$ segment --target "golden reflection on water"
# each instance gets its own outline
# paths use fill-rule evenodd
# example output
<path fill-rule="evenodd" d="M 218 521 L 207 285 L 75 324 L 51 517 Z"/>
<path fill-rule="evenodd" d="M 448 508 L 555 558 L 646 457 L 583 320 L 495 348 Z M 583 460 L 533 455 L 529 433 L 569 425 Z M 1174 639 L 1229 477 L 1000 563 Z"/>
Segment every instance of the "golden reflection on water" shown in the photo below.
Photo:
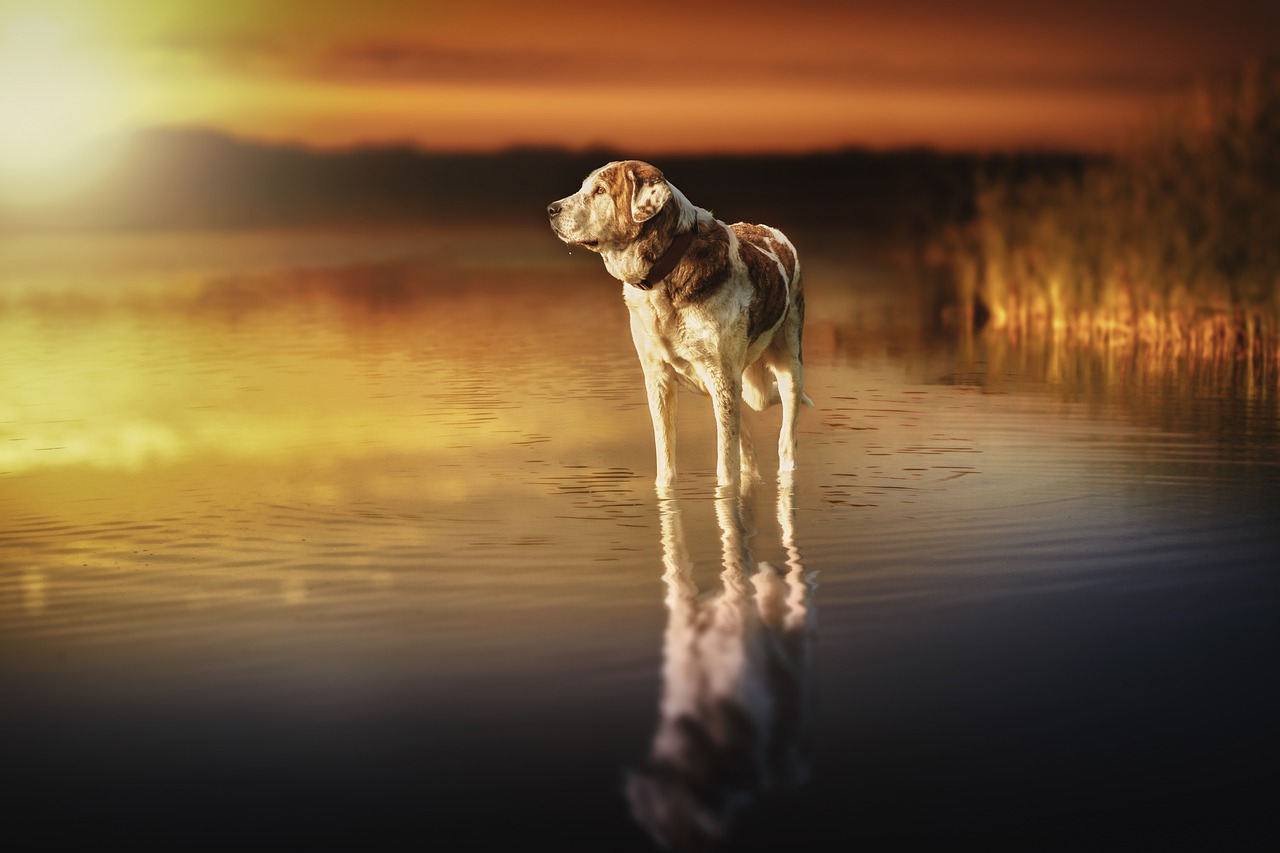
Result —
<path fill-rule="evenodd" d="M 219 476 L 215 463 L 276 464 L 294 457 L 333 466 L 374 453 L 401 452 L 439 458 L 509 444 L 513 430 L 533 443 L 553 431 L 582 430 L 586 440 L 598 439 L 611 425 L 564 419 L 551 392 L 559 374 L 571 377 L 598 342 L 593 328 L 580 328 L 581 305 L 570 314 L 576 327 L 561 352 L 532 352 L 528 325 L 556 321 L 557 306 L 541 296 L 554 278 L 533 273 L 514 283 L 446 263 L 417 259 L 370 266 L 207 271 L 202 283 L 173 281 L 168 290 L 147 280 L 94 280 L 43 287 L 4 283 L 6 364 L 0 383 L 0 470 L 10 475 L 69 467 L 136 472 L 193 459 L 206 460 L 209 476 Z M 465 499 L 469 478 L 449 476 L 447 471 L 433 480 L 433 490 L 444 502 Z"/>
<path fill-rule="evenodd" d="M 517 229 L 436 229 L 410 233 L 266 233 L 7 239 L 0 252 L 0 546 L 0 620 L 12 636 L 144 644 L 194 633 L 214 644 L 232 634 L 272 643 L 282 608 L 301 619 L 303 635 L 331 642 L 407 643 L 429 635 L 493 644 L 467 615 L 478 600 L 499 603 L 551 641 L 558 631 L 554 607 L 645 582 L 606 570 L 635 563 L 651 544 L 641 536 L 655 518 L 651 427 L 618 289 L 591 258 L 572 257 L 545 234 Z M 801 469 L 808 506 L 827 514 L 816 542 L 839 548 L 871 513 L 887 542 L 917 541 L 918 513 L 951 520 L 993 471 L 1017 471 L 998 500 L 1013 507 L 1084 474 L 1112 483 L 1132 446 L 1152 454 L 1152 437 L 1142 425 L 1080 421 L 1035 397 L 997 398 L 1019 382 L 1056 382 L 1070 394 L 1087 393 L 1093 375 L 1065 356 L 1054 361 L 981 343 L 958 354 L 918 336 L 897 281 L 878 270 L 816 254 L 807 267 L 813 297 L 806 340 L 809 392 L 818 404 L 801 422 Z M 714 429 L 704 399 L 681 407 L 679 453 L 687 494 L 711 493 Z M 776 412 L 753 417 L 758 438 L 777 432 Z M 1166 410 L 1170 398 L 1137 396 L 1131 408 Z M 1069 454 L 1028 448 L 1048 440 L 1070 442 Z M 954 534 L 981 540 L 985 530 L 967 523 Z M 1221 405 L 1207 415 L 1226 423 L 1234 412 Z M 1110 442 L 1079 442 L 1102 429 Z"/>
<path fill-rule="evenodd" d="M 1040 381 L 1068 392 L 1105 389 L 1112 393 L 1162 388 L 1181 389 L 1188 393 L 1223 395 L 1258 401 L 1273 401 L 1280 393 L 1280 372 L 1273 361 L 1259 362 L 1248 356 L 1217 351 L 1201 353 L 1149 346 L 1133 341 L 1090 343 L 1062 337 L 1011 336 L 994 329 L 976 339 L 972 337 L 962 341 L 961 354 L 971 360 L 979 355 L 987 361 L 983 371 L 992 382 L 999 383 L 1005 375 Z"/>
<path fill-rule="evenodd" d="M 206 643 L 280 644 L 290 632 L 334 642 L 410 642 L 424 609 L 435 614 L 434 637 L 473 630 L 460 603 L 488 594 L 516 601 L 542 578 L 511 575 L 523 566 L 608 561 L 625 549 L 604 531 L 587 536 L 568 529 L 584 520 L 612 523 L 634 510 L 637 469 L 652 453 L 619 410 L 644 408 L 615 289 L 580 288 L 573 300 L 554 299 L 564 274 L 561 258 L 538 255 L 546 236 L 506 235 L 492 247 L 483 232 L 429 232 L 413 235 L 315 234 L 122 237 L 119 241 L 52 237 L 9 242 L 0 247 L 0 515 L 0 616 L 10 640 L 40 638 L 85 650 L 122 646 L 147 654 L 179 638 Z M 290 608 L 308 621 L 282 632 L 277 608 Z M 486 572 L 438 576 L 433 569 L 476 567 Z M 584 592 L 544 593 L 547 603 Z"/>

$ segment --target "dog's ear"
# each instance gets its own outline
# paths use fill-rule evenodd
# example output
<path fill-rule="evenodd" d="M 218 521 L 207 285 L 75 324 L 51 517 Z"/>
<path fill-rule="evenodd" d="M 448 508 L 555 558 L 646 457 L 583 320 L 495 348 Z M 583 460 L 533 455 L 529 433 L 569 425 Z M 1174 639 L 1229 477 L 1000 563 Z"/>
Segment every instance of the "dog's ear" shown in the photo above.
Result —
<path fill-rule="evenodd" d="M 638 223 L 646 221 L 658 213 L 672 196 L 671 189 L 660 170 L 646 163 L 636 162 L 629 166 L 626 173 L 631 190 L 631 218 Z"/>

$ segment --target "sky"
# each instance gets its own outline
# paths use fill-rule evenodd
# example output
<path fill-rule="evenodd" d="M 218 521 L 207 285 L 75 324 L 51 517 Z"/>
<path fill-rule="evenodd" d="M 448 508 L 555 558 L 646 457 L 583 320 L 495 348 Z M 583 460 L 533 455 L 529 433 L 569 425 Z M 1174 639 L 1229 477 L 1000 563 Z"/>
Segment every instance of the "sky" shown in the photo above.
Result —
<path fill-rule="evenodd" d="M 67 160 L 89 140 L 157 125 L 206 127 L 253 139 L 329 148 L 402 142 L 428 149 L 496 150 L 519 145 L 610 148 L 656 154 L 926 146 L 944 150 L 1109 149 L 1121 144 L 1169 97 L 1193 81 L 1280 48 L 1280 3 L 1243 0 L 1204 2 L 977 0 L 792 0 L 768 4 L 744 2 L 537 3 L 532 0 L 344 0 L 185 0 L 0 0 L 0 175 L 75 175 Z"/>

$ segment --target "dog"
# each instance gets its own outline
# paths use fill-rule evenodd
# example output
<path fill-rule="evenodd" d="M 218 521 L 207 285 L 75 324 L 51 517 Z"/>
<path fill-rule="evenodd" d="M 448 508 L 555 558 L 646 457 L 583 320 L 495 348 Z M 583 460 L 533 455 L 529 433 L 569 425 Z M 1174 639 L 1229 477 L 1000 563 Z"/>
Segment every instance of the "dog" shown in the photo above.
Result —
<path fill-rule="evenodd" d="M 601 254 L 607 272 L 624 283 L 623 295 L 630 314 L 631 333 L 643 372 L 655 438 L 658 488 L 671 487 L 676 479 L 675 439 L 677 387 L 681 385 L 710 396 L 717 426 L 717 485 L 736 489 L 745 476 L 756 479 L 754 454 L 742 424 L 742 400 L 758 412 L 780 402 L 783 412 L 778 444 L 779 475 L 796 470 L 798 408 L 814 405 L 803 389 L 802 336 L 805 306 L 799 259 L 794 244 L 775 227 L 743 223 L 727 225 L 705 209 L 695 206 L 653 165 L 636 159 L 610 162 L 589 174 L 577 192 L 547 206 L 552 230 L 562 242 Z"/>

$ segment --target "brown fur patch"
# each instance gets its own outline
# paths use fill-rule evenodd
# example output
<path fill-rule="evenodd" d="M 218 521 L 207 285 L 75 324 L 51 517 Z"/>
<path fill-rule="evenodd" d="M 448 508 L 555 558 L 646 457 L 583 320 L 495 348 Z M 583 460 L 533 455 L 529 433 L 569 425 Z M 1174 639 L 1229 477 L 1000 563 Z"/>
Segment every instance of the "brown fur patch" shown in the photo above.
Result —
<path fill-rule="evenodd" d="M 605 186 L 608 194 L 614 204 L 614 224 L 617 234 L 634 239 L 641 234 L 640 224 L 634 221 L 631 215 L 635 185 L 628 176 L 628 172 L 634 172 L 638 181 L 642 183 L 648 181 L 662 178 L 661 171 L 649 164 L 635 160 L 612 162 L 596 176 Z"/>
<path fill-rule="evenodd" d="M 760 250 L 761 245 L 771 249 L 776 242 L 771 232 L 758 226 L 744 226 L 736 223 L 732 228 L 739 238 L 740 255 L 748 270 L 754 289 L 749 309 L 748 338 L 753 341 L 766 331 L 775 327 L 785 313 L 788 293 L 787 282 L 774 259 Z"/>
<path fill-rule="evenodd" d="M 737 223 L 731 226 L 740 239 L 765 249 L 777 256 L 782 265 L 788 279 L 794 278 L 796 269 L 796 257 L 792 249 L 784 242 L 778 239 L 772 230 L 763 226 L 745 223 Z"/>
<path fill-rule="evenodd" d="M 640 224 L 635 242 L 640 257 L 652 266 L 667 249 L 675 235 L 675 225 L 680 213 L 674 205 L 669 205 L 645 222 Z"/>
<path fill-rule="evenodd" d="M 709 297 L 720 289 L 730 276 L 729 255 L 729 237 L 724 227 L 719 222 L 713 222 L 709 225 L 704 221 L 699 223 L 699 230 L 681 262 L 668 279 L 669 293 L 674 304 L 678 307 L 684 304 L 697 303 Z"/>
<path fill-rule="evenodd" d="M 730 226 L 740 240 L 759 246 L 769 246 L 773 239 L 772 232 L 760 225 L 739 222 Z"/>
<path fill-rule="evenodd" d="M 620 205 L 624 200 L 629 202 L 629 198 L 624 198 L 628 191 L 628 185 L 624 163 L 613 163 L 599 173 L 598 179 L 604 183 L 611 197 L 615 199 Z"/>
<path fill-rule="evenodd" d="M 796 273 L 796 257 L 794 251 L 787 244 L 775 239 L 770 239 L 770 245 L 774 253 L 781 262 L 788 278 L 794 280 Z"/>
<path fill-rule="evenodd" d="M 630 217 L 631 189 L 627 178 L 625 164 L 615 163 L 602 170 L 596 177 L 605 185 L 607 194 L 614 203 L 614 227 L 617 234 L 633 238 L 637 232 L 636 225 Z"/>
<path fill-rule="evenodd" d="M 655 167 L 642 161 L 628 160 L 620 163 L 620 169 L 626 177 L 625 202 L 619 199 L 620 206 L 625 203 L 633 217 L 643 221 L 651 218 L 670 197 L 670 192 L 655 192 L 654 187 L 665 184 L 663 173 Z"/>
<path fill-rule="evenodd" d="M 657 180 L 662 180 L 664 176 L 661 170 L 645 162 L 636 160 L 629 160 L 618 163 L 620 170 L 624 176 L 629 171 L 635 173 L 637 181 L 642 184 Z"/>

